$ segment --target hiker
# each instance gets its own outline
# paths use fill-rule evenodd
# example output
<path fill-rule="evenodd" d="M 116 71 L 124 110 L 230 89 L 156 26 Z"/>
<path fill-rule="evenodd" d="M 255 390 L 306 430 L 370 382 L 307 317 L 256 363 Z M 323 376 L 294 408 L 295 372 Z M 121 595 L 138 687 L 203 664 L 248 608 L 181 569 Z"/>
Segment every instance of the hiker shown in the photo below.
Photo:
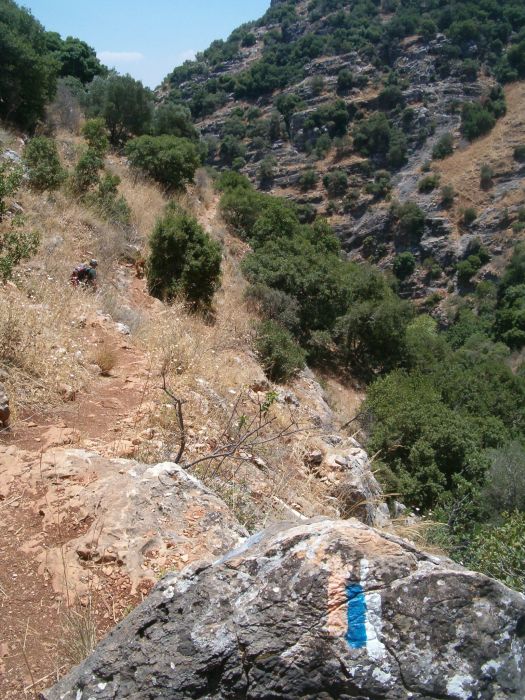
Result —
<path fill-rule="evenodd" d="M 84 263 L 76 267 L 71 274 L 70 281 L 75 288 L 80 286 L 86 288 L 88 287 L 95 291 L 97 287 L 97 273 L 96 269 L 99 263 L 95 259 L 91 259 L 88 263 Z"/>

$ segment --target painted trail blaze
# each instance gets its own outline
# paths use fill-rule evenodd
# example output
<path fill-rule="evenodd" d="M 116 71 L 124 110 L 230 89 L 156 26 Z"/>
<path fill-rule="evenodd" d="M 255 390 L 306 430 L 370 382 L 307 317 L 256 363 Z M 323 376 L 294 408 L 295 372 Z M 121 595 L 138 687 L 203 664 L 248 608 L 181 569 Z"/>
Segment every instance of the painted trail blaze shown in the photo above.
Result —
<path fill-rule="evenodd" d="M 359 649 L 365 647 L 367 642 L 366 625 L 366 602 L 363 587 L 359 584 L 353 583 L 346 586 L 346 591 L 348 604 L 347 605 L 348 631 L 347 629 L 346 640 L 351 648 Z"/>

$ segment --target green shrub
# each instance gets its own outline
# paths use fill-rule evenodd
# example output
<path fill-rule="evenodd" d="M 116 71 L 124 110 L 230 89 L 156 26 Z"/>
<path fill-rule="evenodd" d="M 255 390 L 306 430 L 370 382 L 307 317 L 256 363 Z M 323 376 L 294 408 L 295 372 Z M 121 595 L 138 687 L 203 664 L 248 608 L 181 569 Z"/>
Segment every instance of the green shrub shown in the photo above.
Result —
<path fill-rule="evenodd" d="M 106 173 L 103 178 L 99 180 L 98 187 L 95 191 L 88 193 L 85 198 L 85 202 L 90 205 L 106 220 L 114 224 L 125 226 L 129 225 L 131 220 L 131 210 L 127 202 L 123 196 L 118 194 L 118 186 L 121 180 L 119 176 Z"/>
<path fill-rule="evenodd" d="M 15 226 L 11 226 L 10 230 L 0 232 L 0 279 L 4 282 L 8 280 L 12 275 L 13 269 L 22 261 L 28 259 L 37 252 L 40 241 L 40 237 L 38 233 L 33 231 L 21 231 Z"/>
<path fill-rule="evenodd" d="M 475 275 L 482 265 L 481 261 L 477 255 L 469 255 L 467 259 L 459 262 L 456 266 L 458 277 L 458 282 L 461 284 L 468 284 L 473 276 Z"/>
<path fill-rule="evenodd" d="M 276 322 L 269 320 L 257 324 L 255 346 L 265 372 L 270 379 L 277 382 L 284 382 L 290 379 L 303 369 L 305 361 L 305 352 L 294 340 L 290 333 Z"/>
<path fill-rule="evenodd" d="M 199 137 L 197 130 L 193 125 L 191 111 L 185 106 L 178 104 L 168 104 L 160 104 L 155 110 L 153 117 L 153 133 L 158 136 L 163 135 L 169 135 L 192 140 L 197 141 Z"/>
<path fill-rule="evenodd" d="M 31 187 L 37 190 L 53 190 L 59 188 L 66 178 L 66 174 L 61 164 L 55 140 L 42 136 L 31 139 L 24 149 L 24 162 L 27 168 L 28 181 Z"/>
<path fill-rule="evenodd" d="M 399 106 L 403 106 L 405 101 L 401 89 L 396 85 L 389 85 L 382 90 L 377 98 L 380 108 L 386 110 L 390 110 Z"/>
<path fill-rule="evenodd" d="M 456 194 L 454 187 L 451 185 L 444 185 L 441 190 L 441 202 L 442 206 L 448 209 L 452 207 L 453 205 Z"/>
<path fill-rule="evenodd" d="M 3 219 L 7 211 L 8 205 L 6 199 L 14 195 L 20 186 L 23 178 L 23 172 L 21 168 L 6 161 L 0 161 L 0 221 Z"/>
<path fill-rule="evenodd" d="M 247 189 L 252 189 L 252 185 L 247 177 L 235 171 L 222 171 L 215 182 L 215 187 L 219 192 L 224 192 L 232 190 L 236 188 Z"/>
<path fill-rule="evenodd" d="M 432 152 L 432 157 L 435 159 L 443 159 L 452 154 L 454 149 L 454 141 L 452 133 L 444 133 L 440 138 L 435 145 Z"/>
<path fill-rule="evenodd" d="M 312 189 L 316 186 L 318 179 L 318 175 L 314 169 L 307 169 L 299 176 L 298 181 L 299 186 L 302 191 L 307 191 Z"/>
<path fill-rule="evenodd" d="M 373 182 L 368 182 L 365 188 L 366 192 L 373 195 L 378 198 L 386 197 L 390 192 L 392 188 L 391 177 L 389 172 L 385 170 L 379 170 L 375 172 Z"/>
<path fill-rule="evenodd" d="M 74 193 L 78 195 L 82 195 L 86 193 L 98 183 L 99 179 L 99 173 L 103 166 L 103 161 L 97 153 L 88 148 L 82 154 L 76 164 L 71 177 L 71 186 Z"/>
<path fill-rule="evenodd" d="M 348 187 L 348 177 L 345 171 L 336 170 L 326 174 L 323 178 L 323 184 L 328 193 L 331 198 L 339 197 L 345 194 Z"/>
<path fill-rule="evenodd" d="M 276 175 L 277 171 L 277 163 L 276 159 L 272 156 L 266 156 L 259 165 L 257 172 L 258 178 L 262 186 L 266 186 L 272 183 Z"/>
<path fill-rule="evenodd" d="M 109 147 L 109 141 L 105 121 L 101 118 L 87 120 L 82 129 L 82 134 L 86 141 L 90 150 L 97 154 L 101 158 L 103 158 L 107 152 Z"/>
<path fill-rule="evenodd" d="M 502 513 L 502 523 L 497 526 L 483 526 L 471 542 L 468 549 L 470 554 L 469 565 L 487 575 L 500 580 L 508 586 L 520 591 L 525 590 L 525 512 L 514 511 L 514 513 Z"/>
<path fill-rule="evenodd" d="M 461 131 L 471 141 L 489 132 L 495 126 L 496 119 L 493 113 L 476 101 L 463 104 L 462 113 Z"/>
<path fill-rule="evenodd" d="M 422 193 L 428 193 L 432 192 L 435 188 L 439 186 L 440 177 L 439 174 L 433 174 L 423 177 L 418 183 L 418 191 Z"/>
<path fill-rule="evenodd" d="M 265 317 L 278 323 L 292 333 L 296 334 L 300 327 L 299 313 L 300 311 L 300 305 L 296 298 L 278 289 L 269 287 L 264 284 L 259 283 L 257 284 L 249 285 L 245 293 L 245 297 L 249 304 L 260 314 Z"/>
<path fill-rule="evenodd" d="M 425 215 L 422 209 L 414 202 L 408 201 L 402 204 L 396 203 L 392 206 L 391 211 L 393 215 L 397 220 L 398 228 L 402 236 L 412 239 L 420 239 L 424 231 L 425 219 Z"/>
<path fill-rule="evenodd" d="M 398 279 L 403 280 L 410 276 L 414 272 L 416 264 L 416 260 L 414 256 L 411 252 L 406 251 L 397 255 L 396 256 L 393 263 L 393 269 L 394 273 Z"/>
<path fill-rule="evenodd" d="M 132 140 L 126 146 L 126 154 L 132 166 L 144 172 L 162 184 L 175 189 L 183 189 L 187 183 L 192 182 L 195 172 L 200 164 L 199 154 L 196 145 L 187 139 L 173 136 L 149 136 L 145 135 Z"/>
<path fill-rule="evenodd" d="M 491 166 L 487 164 L 483 164 L 481 168 L 480 175 L 480 187 L 485 190 L 490 188 L 493 184 L 493 180 L 494 172 Z"/>
<path fill-rule="evenodd" d="M 525 144 L 523 144 L 515 147 L 513 154 L 514 159 L 519 162 L 525 162 Z"/>
<path fill-rule="evenodd" d="M 468 226 L 472 225 L 477 218 L 477 211 L 472 207 L 467 207 L 462 214 L 462 222 L 464 226 Z"/>
<path fill-rule="evenodd" d="M 222 161 L 227 165 L 233 166 L 234 163 L 240 159 L 244 159 L 246 150 L 243 144 L 235 137 L 231 135 L 227 135 L 221 142 L 219 152 Z"/>
<path fill-rule="evenodd" d="M 209 305 L 220 282 L 221 250 L 219 244 L 210 238 L 194 217 L 172 206 L 167 208 L 166 214 L 157 221 L 150 239 L 150 254 L 146 265 L 148 289 L 153 296 L 169 301 L 181 294 L 190 302 L 197 305 Z"/>

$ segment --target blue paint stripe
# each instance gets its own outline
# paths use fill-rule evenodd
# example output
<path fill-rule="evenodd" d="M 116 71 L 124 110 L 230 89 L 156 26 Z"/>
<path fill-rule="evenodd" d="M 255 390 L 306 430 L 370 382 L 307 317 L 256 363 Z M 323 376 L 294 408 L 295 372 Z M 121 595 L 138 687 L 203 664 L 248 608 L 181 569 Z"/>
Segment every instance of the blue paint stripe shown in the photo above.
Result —
<path fill-rule="evenodd" d="M 348 603 L 347 608 L 348 628 L 346 636 L 346 640 L 351 648 L 358 649 L 365 647 L 367 642 L 366 627 L 366 602 L 363 588 L 360 584 L 352 583 L 346 586 L 346 592 Z"/>

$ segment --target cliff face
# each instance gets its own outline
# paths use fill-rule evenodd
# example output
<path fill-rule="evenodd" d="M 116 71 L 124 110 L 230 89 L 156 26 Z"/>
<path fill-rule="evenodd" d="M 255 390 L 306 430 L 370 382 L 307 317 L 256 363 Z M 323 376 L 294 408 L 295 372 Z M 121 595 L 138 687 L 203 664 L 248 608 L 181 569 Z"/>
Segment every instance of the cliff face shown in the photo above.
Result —
<path fill-rule="evenodd" d="M 497 277 L 513 244 L 522 237 L 519 219 L 525 172 L 523 164 L 513 158 L 514 147 L 525 142 L 524 84 L 512 83 L 498 98 L 496 127 L 470 142 L 462 124 L 462 106 L 471 103 L 492 107 L 496 81 L 483 53 L 482 40 L 455 44 L 448 35 L 433 31 L 389 36 L 390 28 L 400 18 L 385 3 L 363 21 L 371 38 L 365 45 L 359 36 L 359 3 L 274 0 L 264 18 L 236 31 L 225 45 L 203 53 L 195 63 L 174 71 L 160 92 L 191 107 L 201 133 L 209 146 L 209 162 L 218 167 L 237 167 L 262 189 L 306 205 L 306 216 L 327 215 L 349 257 L 369 260 L 389 270 L 397 253 L 410 252 L 415 256 L 416 270 L 402 282 L 401 295 L 419 298 L 462 290 L 455 277 L 456 264 L 470 255 L 474 238 L 486 246 L 493 260 L 478 273 L 478 279 Z M 424 229 L 415 236 L 402 235 L 393 202 L 417 204 L 425 214 Z M 373 138 L 390 143 L 363 143 L 363 128 L 378 115 L 388 121 L 389 134 L 377 132 Z M 437 156 L 445 139 L 451 140 L 445 159 Z M 464 219 L 465 209 L 474 209 L 474 221 Z M 340 178 L 340 188 L 330 186 L 329 177 Z M 489 177 L 480 177 L 484 166 Z M 441 191 L 449 189 L 449 200 Z"/>
<path fill-rule="evenodd" d="M 147 600 L 123 621 L 85 662 L 43 696 L 48 700 L 108 700 L 112 698 L 386 698 L 394 700 L 522 698 L 525 692 L 525 678 L 523 674 L 525 603 L 524 597 L 487 578 L 425 554 L 399 539 L 383 536 L 356 521 L 337 522 L 323 519 L 293 526 L 281 524 L 255 536 L 213 564 L 196 565 L 162 580 Z"/>

